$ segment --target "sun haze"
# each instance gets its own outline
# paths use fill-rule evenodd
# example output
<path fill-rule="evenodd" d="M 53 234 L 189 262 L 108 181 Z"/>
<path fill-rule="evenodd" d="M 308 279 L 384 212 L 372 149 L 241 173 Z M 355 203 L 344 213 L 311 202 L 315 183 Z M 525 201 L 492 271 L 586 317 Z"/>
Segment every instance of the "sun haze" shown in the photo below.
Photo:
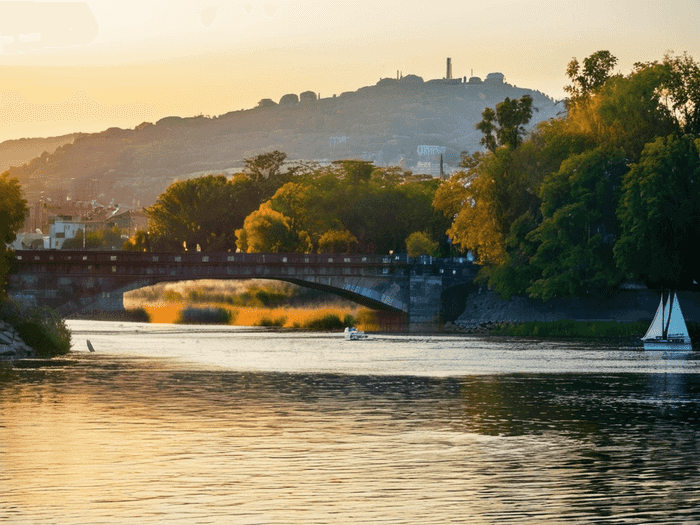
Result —
<path fill-rule="evenodd" d="M 700 3 L 696 0 L 666 1 L 553 1 L 495 0 L 488 2 L 407 1 L 375 2 L 365 1 L 246 3 L 189 0 L 130 2 L 89 1 L 85 2 L 0 2 L 0 141 L 22 137 L 53 136 L 77 131 L 92 132 L 115 126 L 127 128 L 168 116 L 216 115 L 253 106 L 262 98 L 280 99 L 284 94 L 309 90 L 327 96 L 375 84 L 380 78 L 412 73 L 428 79 L 445 77 L 445 57 L 451 57 L 454 77 L 485 76 L 490 72 L 502 72 L 510 84 L 541 91 L 555 98 L 564 98 L 566 64 L 574 57 L 581 59 L 602 48 L 618 56 L 618 70 L 626 74 L 636 61 L 660 60 L 668 50 L 700 57 Z"/>

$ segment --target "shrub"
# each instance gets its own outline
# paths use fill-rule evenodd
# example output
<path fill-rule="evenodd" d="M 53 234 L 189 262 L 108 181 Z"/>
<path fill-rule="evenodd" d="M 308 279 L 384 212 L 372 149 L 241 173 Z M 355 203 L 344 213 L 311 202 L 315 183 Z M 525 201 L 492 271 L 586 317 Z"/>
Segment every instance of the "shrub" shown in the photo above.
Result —
<path fill-rule="evenodd" d="M 38 357 L 51 357 L 68 353 L 71 345 L 71 334 L 64 321 L 57 312 L 47 307 L 23 308 L 13 302 L 7 302 L 2 305 L 0 315 L 3 320 L 14 326 L 22 340 L 29 346 L 35 350 Z"/>
<path fill-rule="evenodd" d="M 144 322 L 146 323 L 150 322 L 150 316 L 143 307 L 138 307 L 140 308 L 127 309 L 124 315 L 125 319 L 131 322 Z"/>
<path fill-rule="evenodd" d="M 215 307 L 200 308 L 194 307 L 189 307 L 181 310 L 175 323 L 182 324 L 229 324 L 233 317 L 234 312 L 225 308 Z"/>
<path fill-rule="evenodd" d="M 285 325 L 287 318 L 284 316 L 282 316 L 275 318 L 263 316 L 253 326 L 268 327 L 282 327 Z"/>
<path fill-rule="evenodd" d="M 312 318 L 304 322 L 303 328 L 313 330 L 333 330 L 345 328 L 343 321 L 335 314 L 326 314 L 318 317 Z"/>

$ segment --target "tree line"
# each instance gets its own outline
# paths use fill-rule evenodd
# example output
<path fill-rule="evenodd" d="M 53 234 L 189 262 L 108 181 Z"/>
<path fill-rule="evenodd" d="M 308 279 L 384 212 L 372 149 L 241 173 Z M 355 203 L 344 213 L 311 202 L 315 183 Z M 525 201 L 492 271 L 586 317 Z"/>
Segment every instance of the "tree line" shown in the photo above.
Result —
<path fill-rule="evenodd" d="M 286 154 L 277 150 L 245 160 L 244 170 L 230 178 L 223 175 L 211 175 L 173 183 L 145 212 L 149 220 L 148 232 L 139 232 L 125 244 L 125 249 L 163 251 L 212 251 L 338 253 L 387 253 L 391 251 L 435 255 L 450 251 L 445 233 L 451 221 L 432 205 L 440 181 L 432 177 L 415 175 L 398 167 L 379 168 L 366 161 L 351 160 L 339 161 L 323 167 L 313 164 L 285 164 Z"/>
<path fill-rule="evenodd" d="M 629 74 L 612 74 L 618 60 L 607 51 L 599 51 L 581 62 L 573 58 L 566 71 L 572 85 L 567 86 L 566 116 L 541 123 L 526 137 L 522 127 L 531 119 L 531 101 L 525 97 L 515 101 L 505 100 L 493 110 L 487 108 L 477 128 L 481 130 L 486 151 L 462 156 L 462 170 L 438 189 L 434 204 L 452 221 L 447 233 L 460 249 L 471 251 L 482 266 L 478 278 L 504 296 L 520 294 L 543 299 L 603 292 L 616 288 L 627 279 L 640 281 L 650 287 L 694 288 L 700 280 L 695 248 L 700 241 L 700 67 L 689 55 L 667 56 L 661 61 L 637 63 Z"/>

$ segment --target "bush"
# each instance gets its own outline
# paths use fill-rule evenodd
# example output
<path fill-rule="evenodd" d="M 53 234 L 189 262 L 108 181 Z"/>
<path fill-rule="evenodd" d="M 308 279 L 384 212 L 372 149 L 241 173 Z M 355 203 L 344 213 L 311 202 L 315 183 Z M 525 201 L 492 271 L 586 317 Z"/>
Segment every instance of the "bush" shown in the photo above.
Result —
<path fill-rule="evenodd" d="M 282 327 L 285 325 L 287 318 L 283 316 L 278 317 L 273 319 L 272 317 L 262 316 L 253 326 L 266 327 Z"/>
<path fill-rule="evenodd" d="M 309 319 L 303 323 L 303 328 L 313 330 L 331 330 L 342 329 L 346 326 L 337 314 L 326 314 L 319 317 Z"/>
<path fill-rule="evenodd" d="M 143 322 L 147 323 L 150 322 L 150 316 L 144 308 L 140 307 L 139 308 L 127 309 L 124 315 L 125 319 L 131 322 Z"/>
<path fill-rule="evenodd" d="M 14 326 L 22 340 L 29 346 L 35 350 L 37 357 L 47 358 L 69 353 L 71 345 L 71 334 L 64 321 L 57 312 L 47 307 L 23 308 L 12 302 L 5 302 L 0 309 L 0 316 L 5 321 Z"/>
<path fill-rule="evenodd" d="M 231 311 L 224 308 L 216 307 L 201 308 L 193 307 L 188 307 L 180 312 L 176 321 L 179 324 L 229 324 L 233 318 L 234 312 Z"/>

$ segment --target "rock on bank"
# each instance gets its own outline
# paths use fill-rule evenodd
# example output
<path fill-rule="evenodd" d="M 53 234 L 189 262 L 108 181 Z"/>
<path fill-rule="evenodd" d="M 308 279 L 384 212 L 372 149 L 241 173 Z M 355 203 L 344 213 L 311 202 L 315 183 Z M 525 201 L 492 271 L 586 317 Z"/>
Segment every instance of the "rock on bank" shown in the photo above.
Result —
<path fill-rule="evenodd" d="M 24 343 L 17 332 L 14 327 L 4 321 L 0 321 L 0 361 L 10 361 L 25 358 L 35 357 L 35 351 Z"/>

